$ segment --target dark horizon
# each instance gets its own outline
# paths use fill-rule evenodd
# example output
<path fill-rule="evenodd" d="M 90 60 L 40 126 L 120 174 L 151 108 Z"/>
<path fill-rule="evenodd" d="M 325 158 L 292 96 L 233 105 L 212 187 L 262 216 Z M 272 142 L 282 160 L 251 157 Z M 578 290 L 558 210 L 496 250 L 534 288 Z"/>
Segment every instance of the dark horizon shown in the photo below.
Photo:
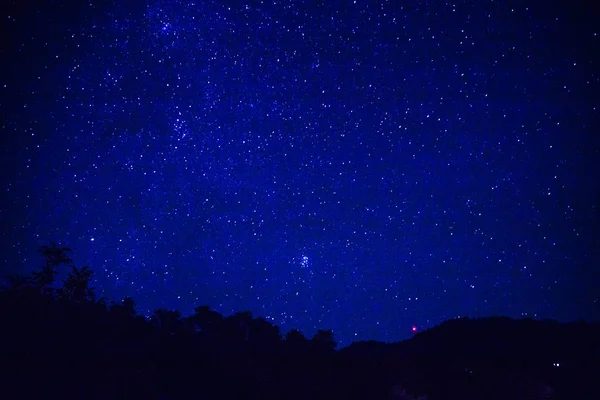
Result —
<path fill-rule="evenodd" d="M 542 323 L 559 324 L 565 326 L 575 326 L 582 324 L 600 325 L 600 319 L 587 319 L 581 318 L 560 320 L 556 318 L 547 318 L 536 315 L 522 315 L 518 317 L 514 317 L 507 315 L 498 314 L 481 316 L 473 315 L 461 315 L 441 321 L 425 328 L 414 325 L 410 328 L 410 333 L 396 339 L 386 340 L 379 340 L 372 338 L 365 338 L 348 342 L 340 341 L 335 331 L 326 326 L 318 326 L 315 330 L 302 331 L 300 327 L 289 326 L 285 329 L 281 329 L 281 334 L 284 336 L 291 331 L 298 331 L 308 339 L 319 331 L 331 331 L 336 341 L 336 350 L 348 349 L 355 344 L 369 344 L 376 343 L 392 345 L 406 343 L 412 340 L 416 335 L 426 332 L 439 332 L 441 327 L 447 327 L 449 323 L 460 320 L 475 323 L 486 323 L 486 321 L 506 321 L 519 323 L 526 321 L 532 321 Z M 144 317 L 150 323 L 157 310 L 166 310 L 178 312 L 182 319 L 193 318 L 195 313 L 194 309 L 201 307 L 207 307 L 211 310 L 221 314 L 217 309 L 208 304 L 197 304 L 185 312 L 180 309 L 171 309 L 161 306 L 145 313 L 140 310 L 135 298 L 125 296 L 134 301 L 134 309 L 136 314 Z M 71 265 L 66 268 L 58 268 L 56 279 L 49 287 L 56 290 L 62 287 L 64 280 L 71 271 Z M 25 272 L 28 268 L 22 268 L 20 272 L 15 275 L 10 275 L 3 277 L 0 291 L 11 287 L 10 278 L 18 277 L 26 278 L 29 274 Z M 108 304 L 118 305 L 122 304 L 124 298 L 119 299 L 107 297 L 96 297 L 97 301 L 104 301 Z M 31 262 L 33 266 L 28 272 L 40 271 L 41 262 L 35 263 L 34 260 L 44 260 L 44 257 L 33 256 Z M 228 314 L 222 314 L 223 318 L 231 317 L 248 312 L 253 313 L 249 309 L 237 309 Z M 91 267 L 92 274 L 90 284 L 93 294 L 97 296 L 97 288 L 92 285 L 96 280 L 95 275 L 95 269 Z M 91 263 L 78 263 L 74 262 L 73 266 L 89 266 Z M 266 319 L 276 327 L 282 328 L 273 321 Z M 252 315 L 256 318 L 264 318 L 264 315 Z M 60 247 L 62 243 L 54 242 Z"/>
<path fill-rule="evenodd" d="M 597 399 L 600 393 L 596 382 L 600 367 L 600 322 L 563 324 L 550 320 L 514 319 L 498 317 L 453 319 L 415 335 L 411 340 L 391 344 L 371 341 L 362 341 L 336 351 L 337 341 L 331 330 L 319 330 L 310 338 L 295 330 L 285 333 L 267 320 L 244 311 L 226 317 L 205 306 L 197 307 L 192 315 L 183 318 L 178 311 L 157 308 L 149 319 L 136 313 L 135 300 L 129 297 L 117 303 L 98 298 L 90 286 L 93 270 L 73 266 L 69 248 L 53 245 L 40 247 L 45 263 L 29 276 L 12 277 L 8 288 L 0 290 L 0 311 L 4 326 L 0 334 L 2 394 L 11 398 L 105 399 L 110 398 L 138 399 L 232 399 L 236 398 L 305 400 L 310 399 L 382 400 L 505 399 L 524 400 Z M 60 268 L 70 270 L 62 284 L 54 285 Z"/>

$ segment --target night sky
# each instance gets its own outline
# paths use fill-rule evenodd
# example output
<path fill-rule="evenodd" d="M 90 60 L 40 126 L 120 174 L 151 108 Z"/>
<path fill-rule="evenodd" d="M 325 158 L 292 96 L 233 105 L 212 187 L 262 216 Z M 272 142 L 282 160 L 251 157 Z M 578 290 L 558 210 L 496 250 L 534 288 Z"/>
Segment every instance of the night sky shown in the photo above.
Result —
<path fill-rule="evenodd" d="M 600 123 L 600 30 L 596 10 L 572 9 L 567 2 L 441 1 L 177 1 L 173 0 L 40 2 L 15 0 L 3 6 L 0 86 L 1 258 L 5 272 L 27 272 L 40 263 L 36 248 L 53 240 L 72 248 L 74 263 L 93 267 L 97 294 L 115 300 L 132 295 L 143 315 L 163 306 L 189 314 L 195 306 L 206 304 L 226 315 L 247 309 L 287 330 L 295 327 L 310 336 L 318 329 L 332 329 L 341 344 L 370 339 L 396 341 L 451 318 L 500 315 L 569 320 L 600 318 Z"/>

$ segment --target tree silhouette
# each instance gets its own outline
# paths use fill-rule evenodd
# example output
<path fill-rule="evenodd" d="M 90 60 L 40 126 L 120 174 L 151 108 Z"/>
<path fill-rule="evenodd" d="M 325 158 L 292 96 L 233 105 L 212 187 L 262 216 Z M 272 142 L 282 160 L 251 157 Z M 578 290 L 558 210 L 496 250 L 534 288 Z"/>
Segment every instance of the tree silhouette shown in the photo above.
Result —
<path fill-rule="evenodd" d="M 130 297 L 125 297 L 122 302 L 122 306 L 124 311 L 126 315 L 130 317 L 134 317 L 136 315 L 135 306 L 135 301 Z"/>
<path fill-rule="evenodd" d="M 332 330 L 318 330 L 310 341 L 311 344 L 315 349 L 323 351 L 333 351 L 337 347 L 337 343 L 335 340 L 334 335 Z"/>
<path fill-rule="evenodd" d="M 284 342 L 286 347 L 289 351 L 296 352 L 304 352 L 308 347 L 309 341 L 300 331 L 296 329 L 292 329 L 286 333 Z"/>
<path fill-rule="evenodd" d="M 43 293 L 47 294 L 50 292 L 49 287 L 55 280 L 57 273 L 56 267 L 62 264 L 70 264 L 73 260 L 66 255 L 72 250 L 67 247 L 58 247 L 56 243 L 52 242 L 50 246 L 42 246 L 38 251 L 46 261 L 40 271 L 35 271 L 32 275 L 32 279 L 34 283 Z"/>
<path fill-rule="evenodd" d="M 50 246 L 43 245 L 38 251 L 44 258 L 46 262 L 46 265 L 50 265 L 55 267 L 61 264 L 70 264 L 73 260 L 66 255 L 72 251 L 69 247 L 58 247 L 56 243 L 52 242 Z"/>
<path fill-rule="evenodd" d="M 279 327 L 272 324 L 263 317 L 252 319 L 248 327 L 248 340 L 255 346 L 264 349 L 269 349 L 273 348 L 280 343 L 282 338 Z"/>
<path fill-rule="evenodd" d="M 72 270 L 64 281 L 61 293 L 64 298 L 76 302 L 86 302 L 94 301 L 95 297 L 93 290 L 89 285 L 92 274 L 92 272 L 90 268 L 86 266 L 79 269 L 73 265 Z"/>
<path fill-rule="evenodd" d="M 110 311 L 118 317 L 124 319 L 136 317 L 135 302 L 131 297 L 126 297 L 119 303 L 115 303 L 110 306 Z"/>
<path fill-rule="evenodd" d="M 45 264 L 40 271 L 36 271 L 32 273 L 32 280 L 37 287 L 43 290 L 48 288 L 54 281 L 57 274 L 56 268 L 53 265 Z"/>
<path fill-rule="evenodd" d="M 195 308 L 195 313 L 188 318 L 192 325 L 193 330 L 207 334 L 211 334 L 215 332 L 218 328 L 219 324 L 221 324 L 223 320 L 223 316 L 219 313 L 210 309 L 208 305 L 200 306 Z"/>
<path fill-rule="evenodd" d="M 244 312 L 239 312 L 225 318 L 222 325 L 224 337 L 235 342 L 246 341 L 249 339 L 249 335 L 250 325 L 253 319 L 251 311 L 242 311 Z"/>
<path fill-rule="evenodd" d="M 154 324 L 160 329 L 164 332 L 171 335 L 182 332 L 183 325 L 180 312 L 176 310 L 170 310 L 162 308 L 154 311 L 151 319 Z"/>

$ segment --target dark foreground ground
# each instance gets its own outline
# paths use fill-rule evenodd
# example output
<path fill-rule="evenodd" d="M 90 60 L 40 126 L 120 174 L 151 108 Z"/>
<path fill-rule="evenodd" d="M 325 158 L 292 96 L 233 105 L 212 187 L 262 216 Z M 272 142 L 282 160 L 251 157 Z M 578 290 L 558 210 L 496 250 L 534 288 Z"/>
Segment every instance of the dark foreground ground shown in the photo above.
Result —
<path fill-rule="evenodd" d="M 14 278 L 0 294 L 0 399 L 319 399 L 458 399 L 462 400 L 479 399 L 533 399 L 600 400 L 600 324 L 577 323 L 563 324 L 552 321 L 514 320 L 508 318 L 464 319 L 451 320 L 400 343 L 359 342 L 338 351 L 331 331 L 320 331 L 310 340 L 295 330 L 282 337 L 278 327 L 247 312 L 225 317 L 205 306 L 197 308 L 195 314 L 184 318 L 177 311 L 157 310 L 151 319 L 136 315 L 133 300 L 129 298 L 118 304 L 109 304 L 95 298 L 89 286 L 91 270 L 74 268 L 61 286 L 53 284 L 57 267 L 70 261 L 61 248 L 45 247 L 47 265 L 29 278 Z"/>

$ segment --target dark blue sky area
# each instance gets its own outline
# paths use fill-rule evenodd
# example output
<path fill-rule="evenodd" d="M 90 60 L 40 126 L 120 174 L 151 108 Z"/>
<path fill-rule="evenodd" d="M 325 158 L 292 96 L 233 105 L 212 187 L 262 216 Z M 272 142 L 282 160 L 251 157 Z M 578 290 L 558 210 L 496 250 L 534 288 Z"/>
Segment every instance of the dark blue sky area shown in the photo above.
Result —
<path fill-rule="evenodd" d="M 144 2 L 14 2 L 3 8 L 0 88 L 2 261 L 7 272 L 26 271 L 34 267 L 36 247 L 54 240 L 73 248 L 76 265 L 89 264 L 95 272 L 97 293 L 116 300 L 130 294 L 143 314 L 163 306 L 187 313 L 205 303 L 225 314 L 248 309 L 285 329 L 298 328 L 309 336 L 318 328 L 332 328 L 341 342 L 371 339 L 393 341 L 409 337 L 413 324 L 423 330 L 452 317 L 502 315 L 574 320 L 600 318 L 599 183 L 600 32 L 596 11 L 550 2 L 522 2 L 274 1 L 222 2 L 151 0 Z"/>

